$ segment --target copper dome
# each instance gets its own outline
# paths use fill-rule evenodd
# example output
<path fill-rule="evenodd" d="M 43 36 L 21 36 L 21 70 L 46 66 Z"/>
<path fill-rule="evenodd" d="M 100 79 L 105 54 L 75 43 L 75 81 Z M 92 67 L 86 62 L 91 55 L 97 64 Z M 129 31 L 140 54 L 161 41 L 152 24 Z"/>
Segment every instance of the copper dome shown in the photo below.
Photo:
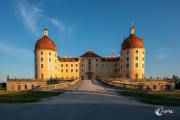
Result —
<path fill-rule="evenodd" d="M 144 44 L 143 39 L 142 39 L 139 37 L 135 35 L 135 29 L 134 25 L 132 26 L 131 26 L 130 30 L 130 34 L 128 38 L 124 39 L 124 40 L 121 46 L 121 50 L 129 49 L 134 48 L 144 48 Z"/>
<path fill-rule="evenodd" d="M 35 50 L 43 49 L 54 50 L 55 51 L 56 50 L 56 46 L 54 42 L 48 37 L 48 30 L 46 29 L 44 29 L 44 36 L 38 40 L 37 41 L 35 45 Z"/>

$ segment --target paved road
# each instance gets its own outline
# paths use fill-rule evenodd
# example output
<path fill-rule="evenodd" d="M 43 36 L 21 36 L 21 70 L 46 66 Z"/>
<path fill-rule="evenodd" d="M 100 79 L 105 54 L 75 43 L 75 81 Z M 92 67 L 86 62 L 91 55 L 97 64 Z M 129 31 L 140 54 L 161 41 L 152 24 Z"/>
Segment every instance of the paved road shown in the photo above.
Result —
<path fill-rule="evenodd" d="M 138 102 L 122 96 L 117 96 L 114 92 L 113 94 L 113 89 L 106 88 L 99 85 L 98 81 L 82 81 L 75 86 L 68 90 L 76 90 L 73 92 L 67 92 L 61 95 L 54 97 L 48 98 L 36 103 L 20 104 L 0 104 L 0 120 L 151 120 L 155 119 L 162 120 L 180 120 L 180 108 L 169 107 L 175 111 L 175 114 L 170 115 L 165 115 L 160 117 L 155 115 L 154 112 L 155 106 L 148 105 L 144 104 Z"/>

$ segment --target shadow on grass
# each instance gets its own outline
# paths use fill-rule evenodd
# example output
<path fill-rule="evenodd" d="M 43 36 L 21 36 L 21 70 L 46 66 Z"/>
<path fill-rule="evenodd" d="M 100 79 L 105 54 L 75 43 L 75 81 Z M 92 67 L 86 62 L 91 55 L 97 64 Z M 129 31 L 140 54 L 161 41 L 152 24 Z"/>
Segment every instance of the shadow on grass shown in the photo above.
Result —
<path fill-rule="evenodd" d="M 120 95 L 132 97 L 139 101 L 143 102 L 144 103 L 156 105 L 171 106 L 180 106 L 180 91 L 179 93 L 175 92 L 146 92 L 130 91 L 118 91 L 117 93 Z"/>
<path fill-rule="evenodd" d="M 46 91 L 24 91 L 20 92 L 15 92 L 11 93 L 13 92 L 9 93 L 9 92 L 2 94 L 0 94 L 0 103 L 29 103 L 36 102 L 44 98 L 49 97 L 56 96 L 61 94 L 64 92 L 54 92 L 50 91 L 52 92 Z"/>

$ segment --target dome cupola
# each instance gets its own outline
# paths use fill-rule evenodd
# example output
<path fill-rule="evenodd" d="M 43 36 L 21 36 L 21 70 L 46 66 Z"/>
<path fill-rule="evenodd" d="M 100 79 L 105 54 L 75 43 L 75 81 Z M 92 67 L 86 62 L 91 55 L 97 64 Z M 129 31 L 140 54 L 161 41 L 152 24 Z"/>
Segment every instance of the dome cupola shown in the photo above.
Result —
<path fill-rule="evenodd" d="M 134 48 L 144 48 L 144 44 L 143 39 L 142 39 L 139 37 L 135 35 L 135 29 L 134 25 L 131 25 L 130 29 L 130 33 L 129 37 L 125 38 L 121 46 L 121 50 L 129 49 Z"/>
<path fill-rule="evenodd" d="M 48 37 L 48 30 L 46 27 L 44 30 L 44 36 L 38 40 L 37 41 L 35 45 L 35 50 L 44 49 L 46 49 L 56 51 L 56 46 L 54 42 Z"/>

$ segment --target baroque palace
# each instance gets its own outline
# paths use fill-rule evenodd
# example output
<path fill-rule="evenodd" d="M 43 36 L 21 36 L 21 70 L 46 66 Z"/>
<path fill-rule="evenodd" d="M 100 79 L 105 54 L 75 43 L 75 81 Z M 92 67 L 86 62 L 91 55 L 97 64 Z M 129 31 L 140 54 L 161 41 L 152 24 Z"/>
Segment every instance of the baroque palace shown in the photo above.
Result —
<path fill-rule="evenodd" d="M 22 80 L 18 79 L 9 79 L 8 77 L 7 84 L 7 90 L 21 90 L 32 89 L 38 86 L 38 87 L 43 86 L 47 86 L 49 80 L 57 80 L 61 81 L 66 80 L 72 80 L 76 79 L 81 80 L 104 80 L 115 81 L 121 84 L 127 84 L 132 86 L 136 85 L 136 86 L 140 85 L 143 86 L 143 89 L 160 90 L 174 89 L 174 83 L 170 80 L 145 80 L 144 74 L 145 62 L 145 49 L 143 39 L 135 35 L 135 28 L 133 24 L 130 28 L 130 33 L 128 37 L 124 39 L 121 45 L 120 56 L 115 56 L 103 57 L 95 53 L 90 49 L 79 57 L 72 58 L 70 57 L 60 57 L 57 52 L 56 44 L 52 41 L 48 35 L 48 29 L 44 29 L 44 35 L 36 42 L 34 51 L 35 61 L 35 80 L 30 80 L 26 79 Z"/>
<path fill-rule="evenodd" d="M 56 45 L 48 36 L 48 30 L 44 28 L 44 36 L 37 41 L 35 45 L 35 77 L 36 79 L 47 80 L 57 78 L 63 79 L 80 78 L 81 80 L 86 79 L 99 79 L 105 76 L 118 76 L 121 78 L 128 78 L 132 80 L 144 79 L 144 74 L 145 54 L 145 50 L 143 40 L 135 35 L 135 30 L 134 26 L 131 26 L 130 30 L 130 34 L 128 38 L 124 39 L 123 44 L 122 42 L 121 48 L 120 57 L 113 56 L 107 57 L 102 57 L 100 56 L 95 53 L 90 49 L 85 53 L 79 57 L 75 58 L 69 58 L 67 57 L 63 58 L 59 56 L 56 50 Z"/>

